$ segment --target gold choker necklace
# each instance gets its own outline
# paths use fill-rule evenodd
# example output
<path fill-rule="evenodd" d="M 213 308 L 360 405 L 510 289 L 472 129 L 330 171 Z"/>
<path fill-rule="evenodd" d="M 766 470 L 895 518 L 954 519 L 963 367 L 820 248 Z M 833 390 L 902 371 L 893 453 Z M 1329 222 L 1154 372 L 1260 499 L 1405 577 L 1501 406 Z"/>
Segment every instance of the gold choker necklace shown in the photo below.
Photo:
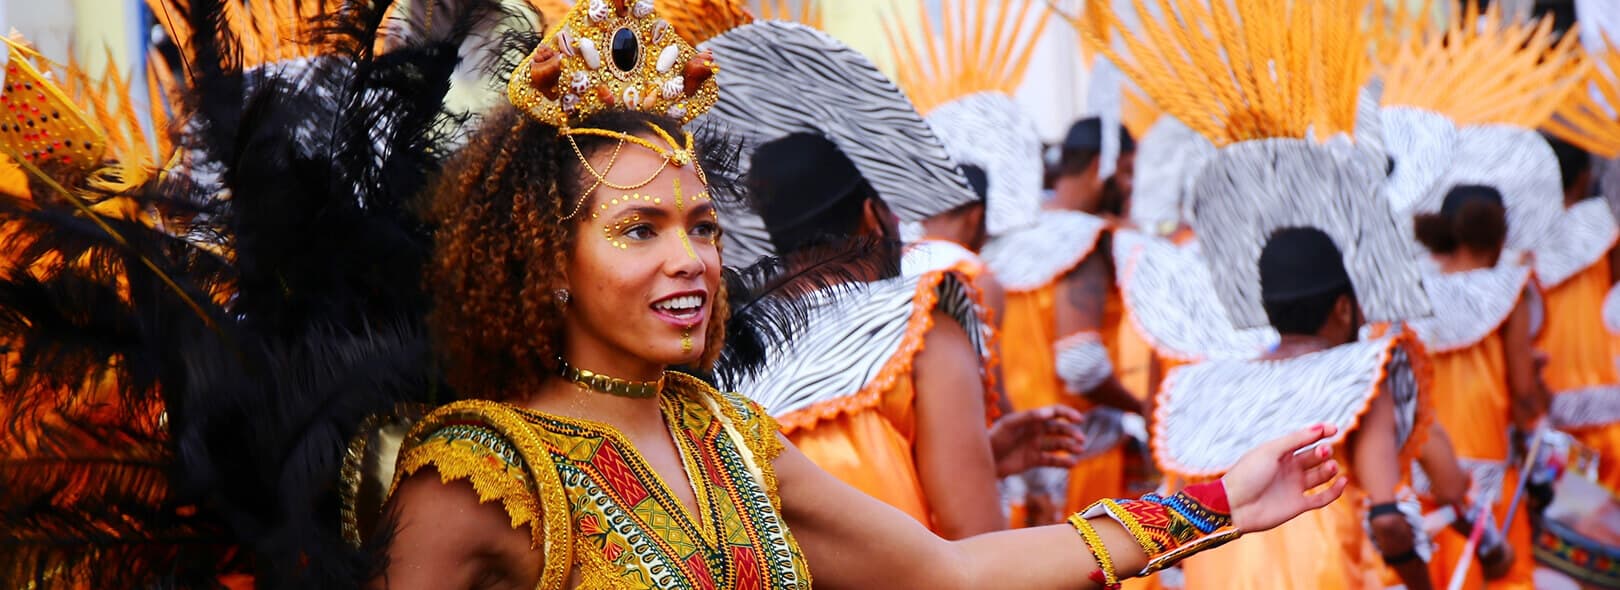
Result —
<path fill-rule="evenodd" d="M 632 381 L 620 379 L 574 367 L 563 360 L 559 360 L 559 375 L 563 378 L 585 388 L 601 393 L 630 398 L 649 398 L 657 396 L 663 387 L 664 380 L 662 376 L 652 381 Z"/>

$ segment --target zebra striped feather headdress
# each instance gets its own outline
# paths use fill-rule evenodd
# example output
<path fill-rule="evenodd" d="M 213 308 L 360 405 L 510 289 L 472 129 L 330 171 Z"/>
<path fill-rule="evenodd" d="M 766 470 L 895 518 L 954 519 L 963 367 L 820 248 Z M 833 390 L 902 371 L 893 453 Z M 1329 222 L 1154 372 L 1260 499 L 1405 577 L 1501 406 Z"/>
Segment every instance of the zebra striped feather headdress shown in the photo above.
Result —
<path fill-rule="evenodd" d="M 906 95 L 865 56 L 824 33 L 797 23 L 760 21 L 729 30 L 704 44 L 724 65 L 717 78 L 726 91 L 717 106 L 702 118 L 743 141 L 745 153 L 773 139 L 800 132 L 819 133 L 834 143 L 902 221 L 919 221 L 978 199 L 939 138 L 913 107 Z M 770 243 L 744 243 L 734 235 L 727 247 L 732 263 L 748 263 L 739 253 L 770 253 Z M 723 212 L 732 219 L 749 214 L 734 206 Z M 748 153 L 740 160 L 746 165 Z"/>

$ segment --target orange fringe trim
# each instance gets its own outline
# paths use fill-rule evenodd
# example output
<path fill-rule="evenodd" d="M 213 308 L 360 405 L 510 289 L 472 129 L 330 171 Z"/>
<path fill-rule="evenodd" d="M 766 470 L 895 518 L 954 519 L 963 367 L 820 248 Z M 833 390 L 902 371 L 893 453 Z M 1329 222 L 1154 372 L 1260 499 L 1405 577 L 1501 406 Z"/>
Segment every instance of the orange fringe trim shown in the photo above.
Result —
<path fill-rule="evenodd" d="M 926 336 L 933 326 L 932 314 L 938 302 L 938 287 L 945 277 L 944 272 L 932 272 L 923 276 L 918 282 L 907 329 L 900 345 L 876 376 L 861 389 L 853 394 L 823 401 L 777 418 L 783 434 L 790 435 L 799 430 L 812 427 L 820 422 L 874 408 L 881 402 L 883 394 L 891 389 L 900 377 L 911 374 L 916 355 L 923 349 Z"/>
<path fill-rule="evenodd" d="M 980 317 L 982 337 L 984 347 L 981 371 L 987 425 L 993 424 L 1002 415 L 999 404 L 1002 397 L 998 385 L 996 369 L 1001 365 L 1001 333 L 995 311 L 985 302 L 984 291 L 978 287 L 979 278 L 986 272 L 987 268 L 980 260 L 972 259 L 959 261 L 944 271 L 956 274 L 967 289 Z"/>

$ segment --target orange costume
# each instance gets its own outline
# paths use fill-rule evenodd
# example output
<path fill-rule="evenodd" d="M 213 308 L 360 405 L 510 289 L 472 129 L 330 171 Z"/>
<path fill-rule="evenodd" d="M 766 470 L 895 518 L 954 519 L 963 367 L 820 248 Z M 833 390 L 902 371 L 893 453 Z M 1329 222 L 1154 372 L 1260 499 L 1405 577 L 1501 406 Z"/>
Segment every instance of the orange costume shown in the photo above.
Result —
<path fill-rule="evenodd" d="M 812 134 L 825 161 L 804 167 L 797 158 L 775 173 L 766 171 L 758 152 L 748 154 L 751 197 L 759 204 L 759 219 L 750 222 L 746 208 L 725 209 L 719 216 L 727 229 L 727 262 L 747 264 L 747 257 L 732 258 L 733 252 L 769 253 L 789 229 L 847 231 L 818 225 L 826 206 L 853 193 L 848 187 L 863 183 L 904 222 L 917 222 L 977 201 L 977 196 L 928 124 L 899 89 L 864 55 L 820 32 L 785 23 L 758 22 L 709 39 L 708 45 L 725 64 L 716 77 L 725 90 L 710 117 L 759 147 L 776 142 L 803 142 Z M 919 427 L 913 366 L 939 313 L 958 320 L 981 356 L 978 368 L 985 391 L 994 391 L 987 370 L 989 340 L 977 294 L 964 283 L 967 273 L 950 272 L 954 262 L 913 274 L 847 285 L 859 293 L 849 297 L 826 297 L 816 292 L 794 302 L 806 304 L 809 322 L 788 343 L 771 351 L 760 369 L 725 385 L 753 396 L 781 425 L 783 431 L 813 462 L 842 480 L 932 526 L 936 520 L 918 474 L 916 454 Z M 839 187 L 811 186 L 806 177 L 824 179 L 837 174 Z M 780 101 L 782 88 L 797 88 L 793 101 Z M 796 59 L 781 60 L 778 50 L 795 52 Z M 853 99 L 866 108 L 844 109 Z M 848 116 L 826 117 L 835 110 Z"/>
<path fill-rule="evenodd" d="M 1511 399 L 1501 327 L 1520 304 L 1536 305 L 1537 301 L 1524 295 L 1533 293 L 1530 268 L 1509 264 L 1494 268 L 1426 276 L 1423 282 L 1437 310 L 1433 317 L 1409 323 L 1431 353 L 1432 387 L 1436 419 L 1448 434 L 1463 468 L 1473 476 L 1473 495 L 1490 494 L 1497 500 L 1493 511 L 1497 524 L 1505 519 L 1519 478 L 1511 463 L 1508 433 L 1511 426 Z M 1534 557 L 1529 550 L 1532 537 L 1528 510 L 1520 509 L 1515 515 L 1506 541 L 1515 548 L 1515 562 L 1506 577 L 1491 581 L 1490 588 L 1533 588 Z M 1466 536 L 1449 529 L 1438 534 L 1431 570 L 1437 583 L 1446 582 L 1465 553 Z M 1484 588 L 1481 567 L 1473 566 L 1464 588 Z"/>
<path fill-rule="evenodd" d="M 1395 44 L 1384 72 L 1383 119 L 1395 168 L 1387 191 L 1398 218 L 1408 225 L 1414 215 L 1442 211 L 1442 200 L 1455 185 L 1487 185 L 1500 192 L 1507 214 L 1507 240 L 1499 266 L 1452 274 L 1428 273 L 1423 284 L 1434 304 L 1435 315 L 1410 325 L 1433 354 L 1435 414 L 1450 438 L 1463 468 L 1473 475 L 1473 500 L 1494 497 L 1495 524 L 1499 526 L 1519 482 L 1508 447 L 1512 401 L 1501 327 L 1517 306 L 1528 305 L 1533 325 L 1544 317 L 1536 347 L 1550 354 L 1544 381 L 1553 390 L 1617 383 L 1609 355 L 1576 347 L 1610 348 L 1596 322 L 1602 289 L 1581 305 L 1557 305 L 1554 293 L 1546 292 L 1544 314 L 1529 270 L 1517 265 L 1522 253 L 1534 253 L 1534 277 L 1545 287 L 1562 283 L 1593 260 L 1570 250 L 1587 250 L 1599 257 L 1612 242 L 1569 213 L 1558 220 L 1563 198 L 1557 155 L 1536 130 L 1552 123 L 1552 111 L 1565 96 L 1577 96 L 1582 71 L 1576 44 L 1552 45 L 1546 21 L 1516 23 L 1494 4 L 1481 16 L 1472 5 L 1449 29 Z M 1528 513 L 1522 506 L 1507 534 L 1516 557 L 1507 576 L 1489 583 L 1492 588 L 1530 588 L 1534 583 Z M 1464 536 L 1451 530 L 1442 530 L 1430 566 L 1436 584 L 1446 585 L 1463 555 Z M 1435 79 L 1448 79 L 1450 88 L 1479 88 L 1483 91 L 1460 95 L 1434 85 Z M 1474 566 L 1462 587 L 1482 588 L 1481 567 Z M 1516 56 L 1478 60 L 1482 52 Z M 1603 222 L 1614 232 L 1614 220 L 1605 210 Z M 1543 89 L 1532 97 L 1521 88 Z M 1571 117 L 1569 122 L 1588 122 L 1591 118 Z M 1516 79 L 1514 84 L 1494 84 L 1501 79 Z M 1593 365 L 1592 358 L 1602 358 L 1602 368 Z"/>
<path fill-rule="evenodd" d="M 1002 351 L 1002 372 L 1006 391 L 1015 411 L 1057 404 L 1071 405 L 1088 413 L 1086 457 L 1063 477 L 1046 476 L 1033 486 L 1051 489 L 1031 491 L 1064 498 L 1064 513 L 1073 513 L 1100 499 L 1125 495 L 1123 448 L 1118 445 L 1120 412 L 1096 407 L 1082 396 L 1113 374 L 1112 353 L 1105 344 L 1115 336 L 1107 330 L 1058 335 L 1056 300 L 1059 282 L 1089 256 L 1104 237 L 1104 221 L 1078 211 L 1043 211 L 1036 223 L 995 238 L 984 249 L 984 259 L 1006 289 L 1006 309 L 1001 328 L 1003 342 L 1009 343 Z"/>
<path fill-rule="evenodd" d="M 1602 455 L 1599 471 L 1600 482 L 1612 490 L 1620 489 L 1620 376 L 1616 370 L 1613 353 L 1617 337 L 1604 329 L 1601 319 L 1603 302 L 1612 284 L 1607 254 L 1620 237 L 1613 214 L 1601 199 L 1588 199 L 1566 209 L 1552 242 L 1536 252 L 1536 274 L 1545 292 L 1546 318 L 1536 344 L 1549 358 L 1542 374 L 1548 388 L 1553 392 L 1550 415 L 1554 427 L 1570 432 Z"/>
<path fill-rule="evenodd" d="M 1027 9 L 1039 7 L 1034 1 L 1000 2 L 985 0 L 950 0 L 940 3 L 941 18 L 926 15 L 917 23 L 889 27 L 885 30 L 898 84 L 956 163 L 983 204 L 982 228 L 985 237 L 992 239 L 1036 222 L 1043 172 L 1041 160 L 1042 143 L 1035 121 L 1012 98 L 1023 82 L 1036 41 L 1041 38 L 1051 15 L 1044 10 L 1031 27 L 1024 24 Z M 958 243 L 926 238 L 909 246 L 902 271 L 909 275 L 952 269 L 972 284 L 991 271 L 981 256 Z M 988 373 L 994 375 L 1001 356 L 996 335 L 992 335 Z M 933 45 L 935 39 L 957 54 L 955 59 L 938 61 Z M 1000 318 L 986 317 L 984 322 L 999 329 Z M 902 227 L 902 233 L 924 233 L 920 227 Z M 929 40 L 921 46 L 913 41 L 918 38 Z M 990 301 L 998 308 L 1004 302 Z"/>
<path fill-rule="evenodd" d="M 1399 229 L 1377 194 L 1386 177 L 1387 161 L 1372 139 L 1360 137 L 1358 95 L 1370 66 L 1372 34 L 1353 4 L 1237 2 L 1235 8 L 1243 22 L 1297 22 L 1300 27 L 1244 28 L 1248 41 L 1196 16 L 1161 16 L 1138 28 L 1104 3 L 1093 3 L 1103 33 L 1087 40 L 1115 63 L 1154 102 L 1217 147 L 1192 186 L 1193 220 L 1198 238 L 1196 259 L 1208 268 L 1204 279 L 1151 267 L 1174 256 L 1140 254 L 1123 269 L 1127 303 L 1139 327 L 1157 322 L 1160 307 L 1194 318 L 1205 316 L 1193 303 L 1134 303 L 1132 291 L 1146 292 L 1156 276 L 1177 288 L 1172 291 L 1212 293 L 1231 321 L 1230 330 L 1245 338 L 1271 325 L 1263 301 L 1259 258 L 1276 231 L 1297 228 L 1316 228 L 1336 245 L 1361 311 L 1368 322 L 1391 323 L 1427 314 L 1428 305 Z M 1334 423 L 1341 468 L 1351 465 L 1344 443 L 1376 399 L 1386 395 L 1394 409 L 1394 462 L 1409 461 L 1420 446 L 1426 425 L 1423 357 L 1403 334 L 1348 343 L 1282 360 L 1246 360 L 1255 350 L 1229 349 L 1238 358 L 1208 359 L 1170 371 L 1156 399 L 1151 438 L 1156 463 L 1169 475 L 1189 482 L 1219 477 L 1257 442 L 1314 423 Z M 1346 495 L 1328 507 L 1183 562 L 1186 589 L 1382 588 L 1379 554 L 1365 529 L 1367 491 L 1352 474 Z M 1176 336 L 1204 342 L 1199 325 L 1219 325 L 1207 318 L 1202 322 L 1165 321 L 1166 330 L 1142 330 L 1161 349 L 1172 348 Z M 1276 85 L 1254 85 L 1251 76 L 1217 56 L 1242 51 L 1251 63 L 1272 63 Z M 1333 45 L 1295 43 L 1284 38 L 1340 38 Z M 1114 35 L 1126 38 L 1123 43 L 1097 43 Z"/>
<path fill-rule="evenodd" d="M 917 426 L 914 406 L 916 394 L 912 364 L 933 324 L 935 311 L 942 311 L 961 322 L 967 333 L 982 347 L 983 335 L 974 296 L 952 273 L 929 273 L 923 277 L 901 277 L 867 285 L 862 295 L 815 309 L 806 331 L 799 335 L 760 372 L 738 385 L 775 416 L 788 438 L 816 464 L 842 480 L 930 525 L 934 521 L 913 460 Z"/>
<path fill-rule="evenodd" d="M 1159 397 L 1154 434 L 1155 457 L 1166 472 L 1193 481 L 1218 476 L 1250 441 L 1262 439 L 1278 430 L 1319 421 L 1337 424 L 1342 429 L 1335 446 L 1341 467 L 1351 465 L 1348 449 L 1342 444 L 1376 395 L 1392 395 L 1396 404 L 1402 459 L 1410 461 L 1421 444 L 1425 370 L 1420 353 L 1412 352 L 1404 335 L 1342 345 L 1282 361 L 1209 361 L 1172 370 Z M 1353 482 L 1344 496 L 1326 508 L 1299 517 L 1271 531 L 1251 535 L 1182 563 L 1187 590 L 1214 589 L 1339 588 L 1382 589 L 1381 560 L 1366 531 L 1364 492 L 1354 484 L 1354 474 L 1344 469 Z"/>

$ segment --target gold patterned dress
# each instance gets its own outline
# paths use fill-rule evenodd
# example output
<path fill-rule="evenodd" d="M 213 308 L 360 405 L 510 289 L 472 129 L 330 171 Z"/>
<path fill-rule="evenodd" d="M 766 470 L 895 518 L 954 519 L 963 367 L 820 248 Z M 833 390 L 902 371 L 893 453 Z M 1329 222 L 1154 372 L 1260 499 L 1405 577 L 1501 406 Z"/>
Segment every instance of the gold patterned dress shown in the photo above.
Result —
<path fill-rule="evenodd" d="M 572 577 L 581 589 L 659 588 L 678 589 L 793 589 L 810 587 L 810 575 L 803 557 L 781 516 L 772 462 L 782 451 L 775 421 L 756 404 L 736 394 L 720 393 L 697 379 L 671 373 L 661 396 L 662 410 L 696 495 L 698 514 L 692 514 L 619 431 L 605 424 L 543 413 L 489 401 L 461 401 L 438 408 L 414 426 L 402 446 L 395 483 L 427 466 L 435 467 L 443 481 L 469 480 L 483 502 L 500 500 L 514 527 L 529 526 L 534 546 L 545 551 L 539 588 L 563 588 Z"/>

